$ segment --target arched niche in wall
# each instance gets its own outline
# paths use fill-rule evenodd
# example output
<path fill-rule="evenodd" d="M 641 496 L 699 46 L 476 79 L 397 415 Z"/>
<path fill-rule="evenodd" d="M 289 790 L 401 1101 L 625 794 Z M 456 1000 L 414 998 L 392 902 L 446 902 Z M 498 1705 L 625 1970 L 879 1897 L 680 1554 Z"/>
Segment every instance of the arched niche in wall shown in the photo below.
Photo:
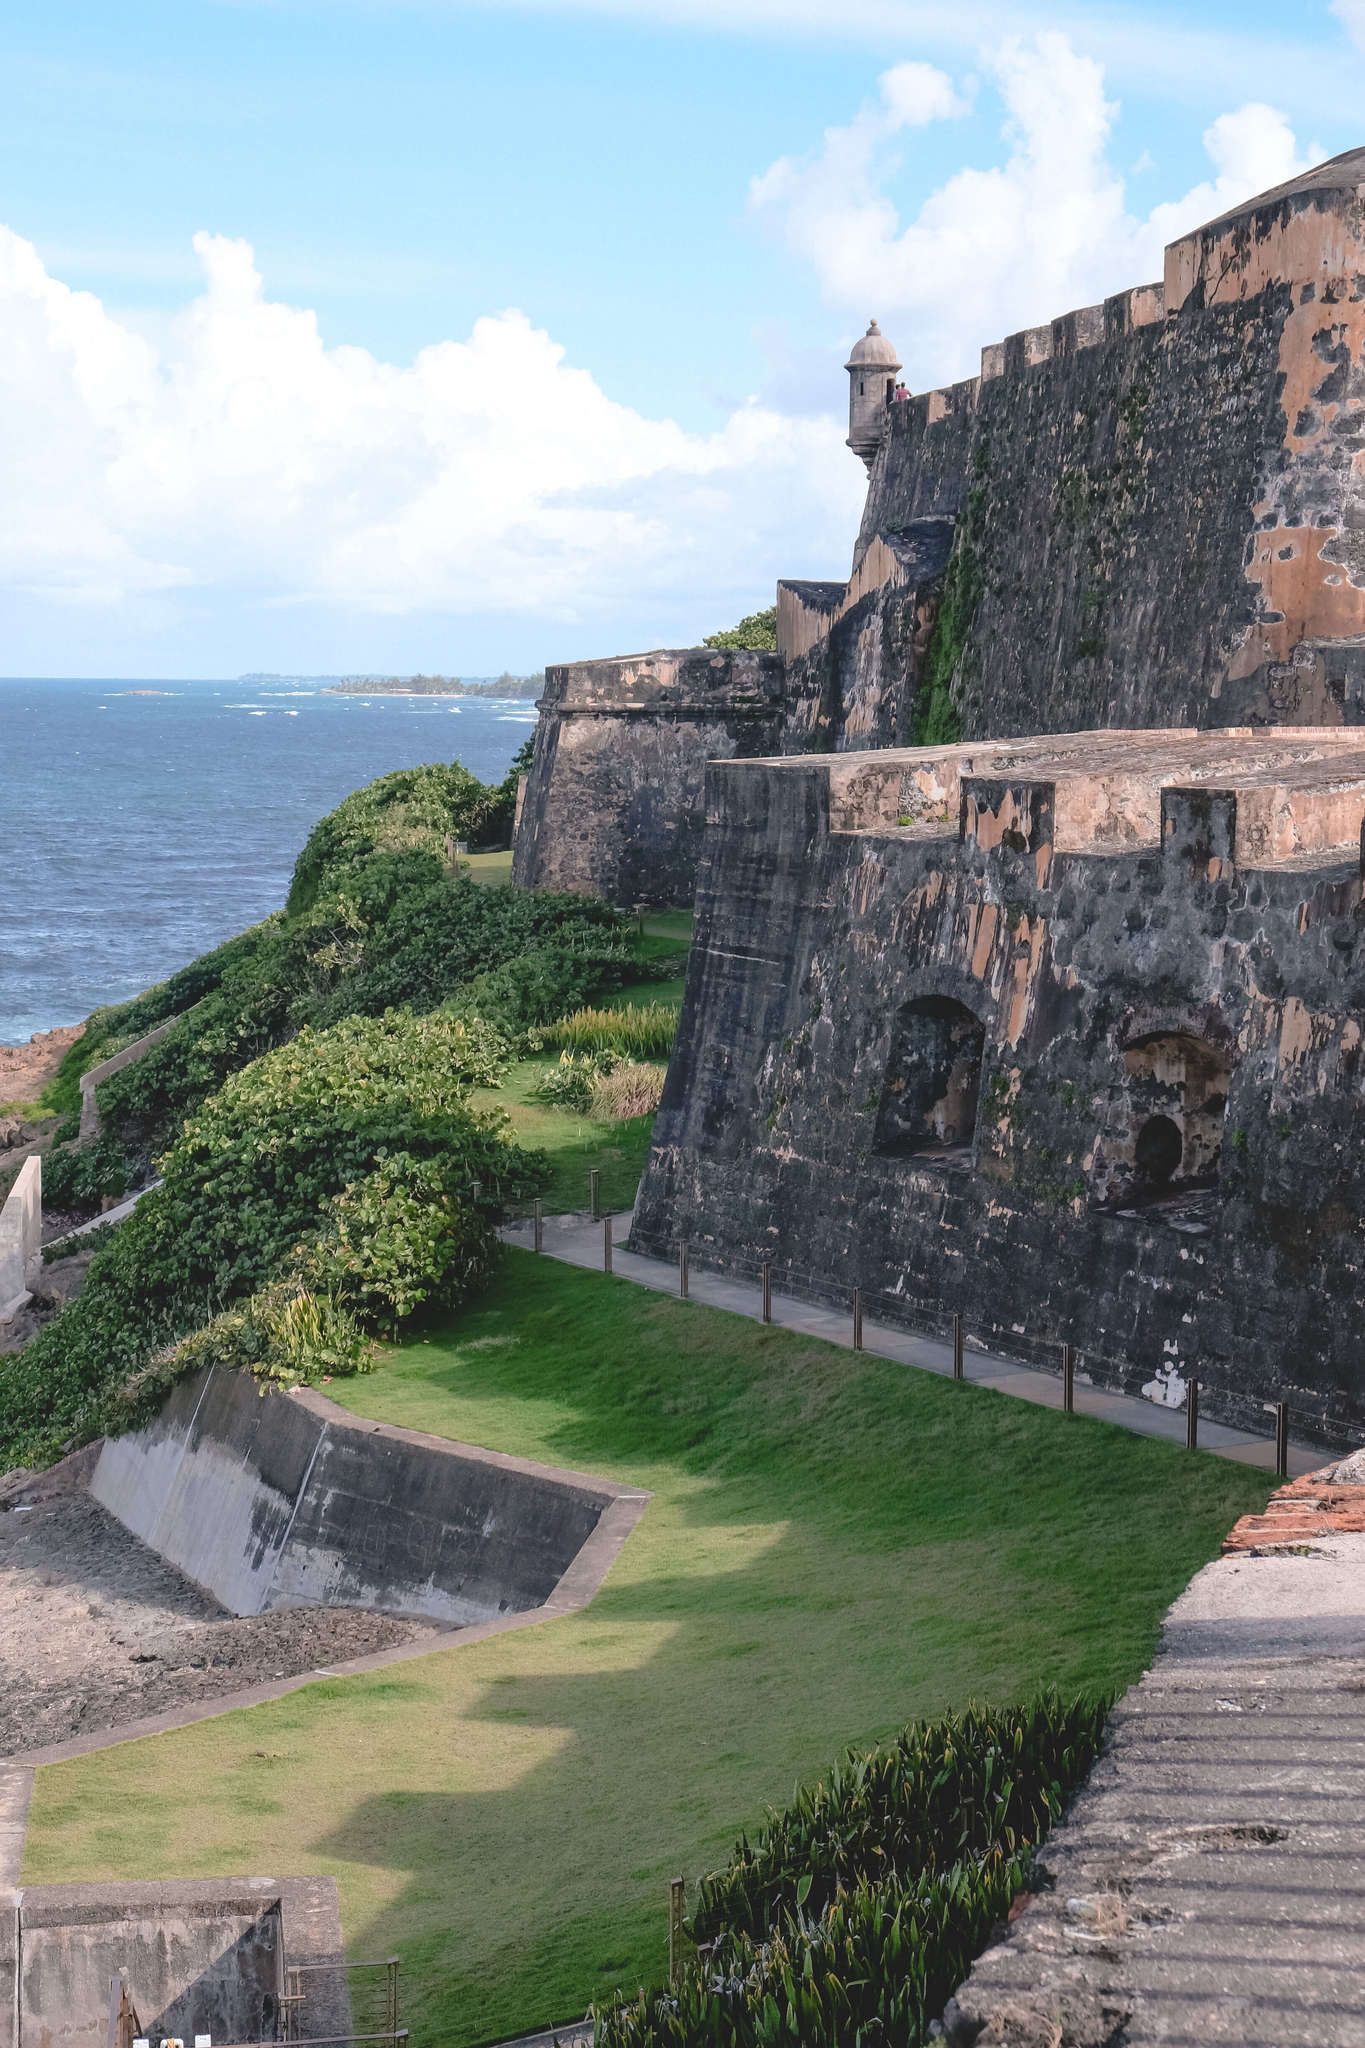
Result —
<path fill-rule="evenodd" d="M 1121 1050 L 1123 1076 L 1117 1116 L 1098 1149 L 1095 1197 L 1116 1204 L 1159 1200 L 1215 1187 L 1218 1179 L 1233 1061 L 1230 1052 L 1201 1034 L 1176 1030 L 1145 1033 L 1128 1041 Z"/>
<path fill-rule="evenodd" d="M 986 1027 L 967 1006 L 949 997 L 930 995 L 906 1003 L 897 1014 L 873 1143 L 878 1153 L 891 1156 L 917 1156 L 967 1164 L 971 1157 L 978 1109 Z"/>

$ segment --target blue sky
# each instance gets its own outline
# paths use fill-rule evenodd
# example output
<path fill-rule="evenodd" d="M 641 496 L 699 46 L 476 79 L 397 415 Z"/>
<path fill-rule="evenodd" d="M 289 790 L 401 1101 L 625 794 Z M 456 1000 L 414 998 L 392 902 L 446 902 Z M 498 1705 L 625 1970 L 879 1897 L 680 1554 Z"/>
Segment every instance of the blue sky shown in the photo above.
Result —
<path fill-rule="evenodd" d="M 1159 269 L 1160 240 L 1299 163 L 1364 142 L 1365 0 L 1328 7 L 921 7 L 892 0 L 447 5 L 88 4 L 0 7 L 9 114 L 1 134 L 0 447 L 21 487 L 0 523 L 0 608 L 10 672 L 212 674 L 244 668 L 440 667 L 474 673 L 696 636 L 769 597 L 774 575 L 846 572 L 862 471 L 841 446 L 842 353 L 873 311 L 895 337 L 916 386 L 968 373 L 982 342 Z"/>

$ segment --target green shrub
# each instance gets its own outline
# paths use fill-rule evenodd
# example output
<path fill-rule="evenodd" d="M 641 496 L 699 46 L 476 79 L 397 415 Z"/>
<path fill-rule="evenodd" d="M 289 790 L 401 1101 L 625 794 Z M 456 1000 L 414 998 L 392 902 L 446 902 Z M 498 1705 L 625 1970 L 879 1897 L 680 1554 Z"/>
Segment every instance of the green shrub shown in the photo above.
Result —
<path fill-rule="evenodd" d="M 678 1012 L 669 1004 L 655 1003 L 637 1006 L 632 1003 L 620 1008 L 582 1008 L 535 1032 L 535 1037 L 547 1049 L 562 1049 L 577 1053 L 614 1053 L 626 1059 L 666 1058 L 672 1050 L 678 1024 Z"/>
<path fill-rule="evenodd" d="M 374 1348 L 352 1316 L 325 1295 L 312 1294 L 296 1279 L 272 1283 L 233 1309 L 223 1311 L 204 1327 L 159 1352 L 143 1367 L 89 1403 L 84 1428 L 91 1434 L 118 1434 L 152 1419 L 175 1381 L 211 1366 L 248 1371 L 266 1386 L 285 1388 L 368 1370 Z"/>
<path fill-rule="evenodd" d="M 66 1438 L 92 1427 L 90 1418 L 118 1385 L 143 1372 L 152 1358 L 277 1279 L 304 1286 L 295 1248 L 312 1238 L 318 1267 L 345 1265 L 347 1252 L 325 1250 L 328 1231 L 354 1251 L 360 1212 L 374 1217 L 375 1173 L 397 1199 L 399 1223 L 338 1300 L 357 1321 L 374 1313 L 389 1328 L 420 1298 L 454 1299 L 484 1272 L 493 1254 L 493 1225 L 503 1203 L 537 1186 L 543 1162 L 509 1142 L 503 1121 L 468 1109 L 467 1088 L 497 1078 L 506 1049 L 499 1035 L 473 1019 L 395 1013 L 303 1033 L 232 1077 L 191 1119 L 163 1163 L 163 1179 L 92 1262 L 82 1294 L 20 1352 L 0 1356 L 0 1458 L 10 1465 L 52 1455 Z M 438 1231 L 415 1217 L 434 1207 L 444 1220 Z M 411 1203 L 398 1198 L 398 1183 L 411 1179 Z"/>
<path fill-rule="evenodd" d="M 546 1072 L 533 1091 L 537 1099 L 550 1104 L 586 1113 L 591 1105 L 593 1086 L 604 1073 L 609 1073 L 614 1062 L 612 1055 L 578 1054 L 567 1052 L 561 1054 L 558 1065 Z"/>
<path fill-rule="evenodd" d="M 54 1148 L 44 1159 L 42 1192 L 45 1209 L 58 1211 L 69 1210 L 83 1216 L 99 1209 L 103 1197 L 121 1198 L 129 1191 L 128 1161 L 124 1147 L 116 1140 L 104 1135 L 85 1148 L 65 1147 Z"/>
<path fill-rule="evenodd" d="M 594 2011 L 596 2048 L 770 2048 L 789 2043 L 804 2048 L 846 2048 L 862 2042 L 888 2048 L 916 2048 L 1005 1913 L 1024 1876 L 1022 1862 L 996 1851 L 975 1865 L 960 1864 L 912 1882 L 861 1880 L 838 1896 L 822 1916 L 786 1914 L 761 1943 L 743 1935 L 722 1940 L 701 1965 L 685 1969 L 678 1991 L 646 1993 Z"/>
<path fill-rule="evenodd" d="M 307 1287 L 352 1311 L 365 1329 L 393 1331 L 422 1307 L 450 1309 L 492 1277 L 497 1241 L 483 1211 L 476 1207 L 469 1188 L 453 1187 L 447 1160 L 417 1159 L 404 1153 L 384 1157 L 369 1175 L 347 1187 L 329 1203 L 325 1226 L 296 1252 L 296 1271 Z"/>
<path fill-rule="evenodd" d="M 936 1722 L 912 1724 L 892 1745 L 865 1755 L 851 1753 L 819 1784 L 799 1790 L 790 1809 L 770 1816 L 755 1846 L 742 1839 L 728 1868 L 702 1880 L 690 1931 L 704 1952 L 684 1969 L 677 1992 L 640 1993 L 594 2012 L 598 2048 L 768 2048 L 769 2043 L 800 2042 L 803 2048 L 836 2048 L 862 2041 L 916 2048 L 1022 1882 L 1031 1850 L 1047 1832 L 1097 1752 L 1107 1707 L 1085 1699 L 1066 1707 L 1048 1695 L 1029 1706 L 994 1710 L 975 1707 Z"/>
<path fill-rule="evenodd" d="M 777 644 L 777 612 L 775 605 L 765 610 L 743 618 L 736 627 L 706 637 L 703 642 L 705 646 L 721 650 L 775 651 Z"/>
<path fill-rule="evenodd" d="M 374 891 L 319 901 L 226 971 L 221 982 L 165 1039 L 100 1086 L 101 1127 L 124 1146 L 130 1179 L 144 1179 L 154 1158 L 172 1142 L 183 1119 L 237 1071 L 309 1025 L 325 1027 L 352 1015 L 375 1016 L 392 1007 L 430 1010 L 448 1001 L 465 1015 L 488 1014 L 511 1035 L 560 1013 L 564 1003 L 620 978 L 627 958 L 623 920 L 609 906 L 591 899 L 481 886 L 467 879 L 416 882 L 395 900 L 390 888 L 404 864 L 385 853 Z"/>

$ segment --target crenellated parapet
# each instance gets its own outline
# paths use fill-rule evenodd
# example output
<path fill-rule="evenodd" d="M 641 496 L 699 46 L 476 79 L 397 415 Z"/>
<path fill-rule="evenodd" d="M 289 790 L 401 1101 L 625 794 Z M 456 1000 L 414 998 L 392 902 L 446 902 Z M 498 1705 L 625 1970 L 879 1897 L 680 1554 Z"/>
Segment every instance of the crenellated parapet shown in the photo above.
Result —
<path fill-rule="evenodd" d="M 1365 721 L 1365 149 L 1348 153 L 1170 244 L 1161 277 L 985 346 L 977 376 L 910 397 L 894 346 L 873 324 L 850 353 L 850 444 L 870 468 L 865 510 L 847 581 L 784 580 L 778 591 L 778 655 L 756 715 L 736 669 L 684 705 L 690 683 L 633 685 L 656 655 L 625 664 L 577 664 L 571 695 L 549 685 L 517 857 L 521 876 L 582 875 L 574 884 L 654 895 L 642 875 L 665 842 L 688 850 L 664 862 L 658 886 L 686 895 L 700 847 L 701 763 L 709 746 L 716 755 L 864 751 L 957 733 L 971 740 L 1112 728 L 1354 728 Z M 587 852 L 588 830 L 641 843 L 640 859 Z M 589 715 L 622 721 L 623 743 L 586 737 Z M 589 703 L 595 669 L 608 676 L 596 714 Z M 651 799 L 639 777 L 647 760 L 663 794 Z M 573 800 L 545 797 L 554 776 Z"/>
<path fill-rule="evenodd" d="M 856 575 L 883 536 L 931 516 L 958 521 L 957 549 L 979 601 L 951 661 L 953 699 L 962 730 L 976 735 L 1112 724 L 1360 723 L 1365 717 L 1365 493 L 1356 458 L 1365 381 L 1365 151 L 1353 151 L 1181 238 L 1166 250 L 1163 278 L 985 346 L 978 377 L 887 408 L 854 559 Z"/>

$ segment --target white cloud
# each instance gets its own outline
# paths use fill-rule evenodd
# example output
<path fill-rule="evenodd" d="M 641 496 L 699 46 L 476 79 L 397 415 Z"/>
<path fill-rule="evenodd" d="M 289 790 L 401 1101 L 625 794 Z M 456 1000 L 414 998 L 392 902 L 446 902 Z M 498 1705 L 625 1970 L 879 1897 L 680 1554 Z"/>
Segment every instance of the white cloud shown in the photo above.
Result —
<path fill-rule="evenodd" d="M 907 113 L 895 82 L 904 66 L 883 76 L 879 98 L 845 126 L 826 130 L 820 151 L 803 163 L 783 157 L 752 183 L 751 204 L 813 268 L 829 300 L 856 320 L 870 312 L 901 323 L 893 334 L 913 379 L 924 386 L 973 373 L 982 345 L 1120 289 L 1160 277 L 1164 243 L 1257 192 L 1295 175 L 1315 160 L 1315 149 L 1302 156 L 1285 116 L 1258 101 L 1217 117 L 1202 138 L 1216 175 L 1138 219 L 1129 211 L 1123 177 L 1109 159 L 1115 107 L 1106 97 L 1103 68 L 1055 31 L 1032 39 L 1005 41 L 988 66 L 1003 103 L 1007 158 L 1001 166 L 959 169 L 925 199 L 914 218 L 903 225 L 891 193 L 897 140 L 907 128 L 962 111 L 949 79 L 937 73 L 935 93 L 922 92 Z"/>
<path fill-rule="evenodd" d="M 1359 49 L 1365 52 L 1365 0 L 1331 0 L 1331 11 L 1342 23 L 1351 39 Z"/>
<path fill-rule="evenodd" d="M 0 228 L 0 585 L 40 596 L 113 602 L 142 593 L 239 590 L 268 605 L 314 602 L 375 613 L 507 611 L 553 619 L 605 618 L 646 594 L 674 611 L 846 553 L 859 502 L 859 477 L 835 419 L 792 419 L 755 404 L 738 409 L 717 433 L 702 436 L 615 403 L 518 311 L 479 319 L 467 340 L 435 343 L 402 368 L 354 347 L 325 347 L 313 313 L 268 299 L 248 244 L 202 233 L 194 239 L 205 289 L 174 318 L 161 348 L 121 323 L 95 298 L 52 279 L 29 243 Z"/>

